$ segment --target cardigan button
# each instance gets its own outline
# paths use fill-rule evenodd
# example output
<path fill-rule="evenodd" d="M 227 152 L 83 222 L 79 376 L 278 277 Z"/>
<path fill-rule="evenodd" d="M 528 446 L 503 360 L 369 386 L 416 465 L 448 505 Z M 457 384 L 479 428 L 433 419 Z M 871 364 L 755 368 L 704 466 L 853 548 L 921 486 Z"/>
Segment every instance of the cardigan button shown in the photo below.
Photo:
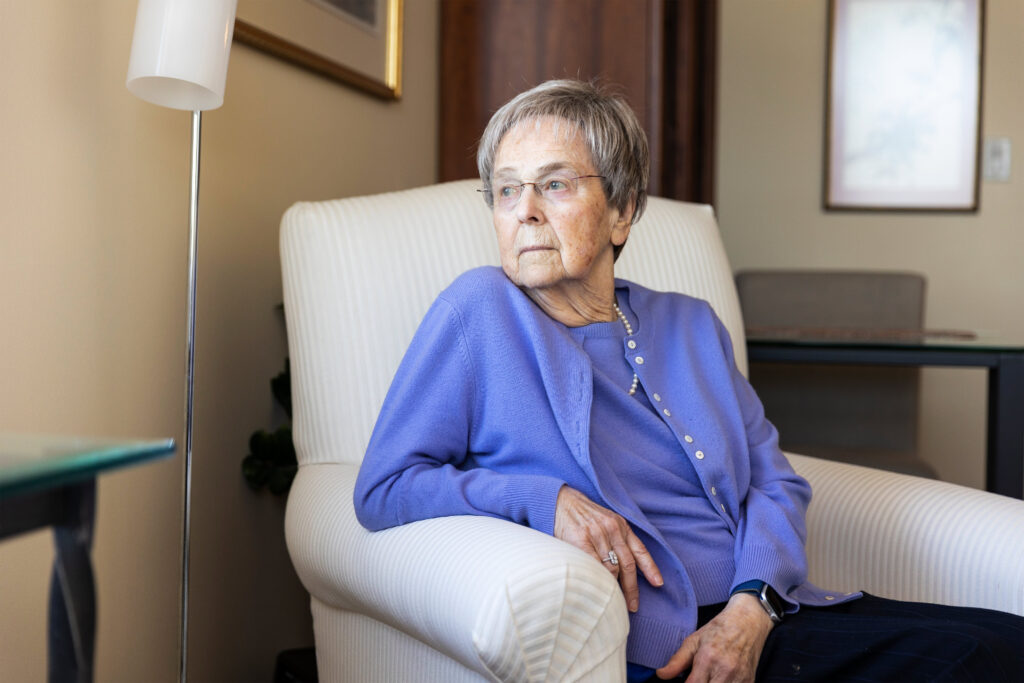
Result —
<path fill-rule="evenodd" d="M 684 441 L 689 444 L 693 443 L 694 441 L 693 437 L 691 435 L 687 434 L 688 435 L 684 435 Z"/>
<path fill-rule="evenodd" d="M 644 358 L 641 356 L 636 356 L 635 359 L 636 363 L 640 365 L 644 364 Z"/>
<path fill-rule="evenodd" d="M 635 349 L 637 345 L 635 341 L 630 339 L 627 343 L 628 348 L 633 349 Z"/>
<path fill-rule="evenodd" d="M 705 456 L 704 452 L 700 450 L 696 451 L 695 456 L 698 460 L 703 460 Z"/>

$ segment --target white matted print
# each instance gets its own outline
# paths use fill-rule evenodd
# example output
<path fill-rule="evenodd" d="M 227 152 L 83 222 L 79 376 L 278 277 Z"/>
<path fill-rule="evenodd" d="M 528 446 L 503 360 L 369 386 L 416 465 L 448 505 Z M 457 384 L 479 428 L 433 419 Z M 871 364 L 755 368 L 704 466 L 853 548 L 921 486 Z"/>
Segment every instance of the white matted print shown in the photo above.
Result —
<path fill-rule="evenodd" d="M 980 118 L 983 0 L 830 0 L 830 22 L 825 207 L 831 209 L 934 210 L 977 210 L 978 201 L 978 149 Z"/>

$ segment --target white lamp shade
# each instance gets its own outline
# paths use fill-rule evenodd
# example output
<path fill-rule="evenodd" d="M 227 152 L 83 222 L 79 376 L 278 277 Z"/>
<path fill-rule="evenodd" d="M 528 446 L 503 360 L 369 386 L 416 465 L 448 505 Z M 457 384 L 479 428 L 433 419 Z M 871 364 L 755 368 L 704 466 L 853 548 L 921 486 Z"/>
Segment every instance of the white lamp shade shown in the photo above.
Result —
<path fill-rule="evenodd" d="M 222 106 L 237 0 L 139 0 L 126 86 L 134 95 L 149 102 L 172 108 L 192 111 L 213 109 Z"/>

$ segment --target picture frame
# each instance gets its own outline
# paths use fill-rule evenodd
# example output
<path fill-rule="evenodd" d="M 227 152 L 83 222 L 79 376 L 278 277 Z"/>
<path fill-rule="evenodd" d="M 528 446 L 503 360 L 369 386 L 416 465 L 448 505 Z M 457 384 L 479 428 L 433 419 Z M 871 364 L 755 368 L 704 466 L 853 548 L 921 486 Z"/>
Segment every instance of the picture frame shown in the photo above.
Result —
<path fill-rule="evenodd" d="M 300 67 L 385 100 L 396 100 L 401 97 L 403 0 L 239 0 L 233 36 L 236 41 L 267 53 Z"/>
<path fill-rule="evenodd" d="M 978 210 L 985 0 L 830 0 L 829 9 L 825 161 L 823 201 L 826 210 L 939 211 L 973 212 Z"/>

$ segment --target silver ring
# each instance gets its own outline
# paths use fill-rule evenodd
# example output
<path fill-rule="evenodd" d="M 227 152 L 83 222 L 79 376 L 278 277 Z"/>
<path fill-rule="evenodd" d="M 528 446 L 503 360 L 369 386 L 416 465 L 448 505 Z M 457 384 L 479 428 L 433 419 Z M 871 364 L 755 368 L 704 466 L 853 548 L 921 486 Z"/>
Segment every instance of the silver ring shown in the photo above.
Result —
<path fill-rule="evenodd" d="M 609 562 L 612 566 L 616 566 L 620 563 L 617 555 L 614 550 L 610 550 L 607 557 L 601 561 L 604 562 Z"/>

